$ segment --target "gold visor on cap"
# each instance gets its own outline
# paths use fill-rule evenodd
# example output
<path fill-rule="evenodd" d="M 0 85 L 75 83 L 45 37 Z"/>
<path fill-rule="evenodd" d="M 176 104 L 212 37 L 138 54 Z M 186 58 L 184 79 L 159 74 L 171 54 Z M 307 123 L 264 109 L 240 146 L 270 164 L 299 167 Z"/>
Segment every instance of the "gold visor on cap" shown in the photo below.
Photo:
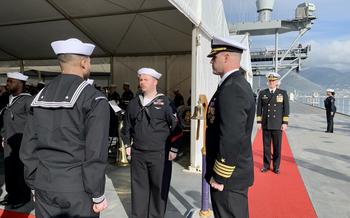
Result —
<path fill-rule="evenodd" d="M 226 51 L 228 49 L 225 47 L 220 47 L 218 48 L 213 48 L 209 54 L 208 53 L 207 57 L 212 57 L 216 54 L 223 51 Z"/>
<path fill-rule="evenodd" d="M 272 75 L 271 75 L 267 77 L 267 80 L 274 81 L 279 79 L 279 78 Z"/>

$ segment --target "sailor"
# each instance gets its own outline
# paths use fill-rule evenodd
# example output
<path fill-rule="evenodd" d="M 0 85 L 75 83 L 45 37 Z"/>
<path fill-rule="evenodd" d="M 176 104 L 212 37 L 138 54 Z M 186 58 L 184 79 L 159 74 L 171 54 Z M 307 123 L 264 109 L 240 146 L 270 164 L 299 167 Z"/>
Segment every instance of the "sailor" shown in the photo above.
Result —
<path fill-rule="evenodd" d="M 127 107 L 129 103 L 134 96 L 133 92 L 130 89 L 130 83 L 128 82 L 124 82 L 123 84 L 123 88 L 124 92 L 122 94 L 121 98 L 121 102 L 120 107 L 125 110 Z"/>
<path fill-rule="evenodd" d="M 173 99 L 176 108 L 178 108 L 183 105 L 185 104 L 184 101 L 184 99 L 182 95 L 179 90 L 180 89 L 176 89 L 173 91 L 174 95 L 174 101 Z"/>
<path fill-rule="evenodd" d="M 257 108 L 257 125 L 258 129 L 262 128 L 263 134 L 263 148 L 264 152 L 263 165 L 261 172 L 265 173 L 270 169 L 271 155 L 271 140 L 273 145 L 273 173 L 280 174 L 281 149 L 282 135 L 282 131 L 285 131 L 287 129 L 289 113 L 289 101 L 288 96 L 286 91 L 278 88 L 277 87 L 280 81 L 279 82 L 280 74 L 273 72 L 267 74 L 268 88 L 260 91 L 258 99 Z"/>
<path fill-rule="evenodd" d="M 126 146 L 126 154 L 132 157 L 131 166 L 131 185 L 132 213 L 131 217 L 136 218 L 155 217 L 160 218 L 164 217 L 167 202 L 172 170 L 171 161 L 176 158 L 178 150 L 178 140 L 182 134 L 176 114 L 176 109 L 169 97 L 157 91 L 157 85 L 161 74 L 151 68 L 142 68 L 137 71 L 140 87 L 143 93 L 131 100 L 127 108 L 122 132 L 123 136 L 123 141 Z"/>
<path fill-rule="evenodd" d="M 108 97 L 109 101 L 113 100 L 118 104 L 120 104 L 120 96 L 116 89 L 117 88 L 115 84 L 111 84 L 109 87 L 108 92 Z"/>
<path fill-rule="evenodd" d="M 51 46 L 57 56 L 62 73 L 43 88 L 36 96 L 31 104 L 31 110 L 25 130 L 20 155 L 25 167 L 24 171 L 26 182 L 35 193 L 35 213 L 37 218 L 52 217 L 99 217 L 99 212 L 107 207 L 107 201 L 104 194 L 105 186 L 105 172 L 107 164 L 108 151 L 109 105 L 106 96 L 85 81 L 89 76 L 91 67 L 90 62 L 90 56 L 95 48 L 94 44 L 84 43 L 77 39 L 71 39 L 52 42 Z"/>
<path fill-rule="evenodd" d="M 330 88 L 326 90 L 327 97 L 324 101 L 324 105 L 326 110 L 327 124 L 327 130 L 324 132 L 329 133 L 333 133 L 334 120 L 333 122 L 333 120 L 336 112 L 335 99 L 334 97 L 335 93 L 334 89 L 330 89 Z"/>
<path fill-rule="evenodd" d="M 218 88 L 208 105 L 206 139 L 206 149 L 207 153 L 206 160 L 206 168 L 207 172 L 205 176 L 206 180 L 211 186 L 211 200 L 215 217 L 235 217 L 244 218 L 249 217 L 248 202 L 248 189 L 253 183 L 253 164 L 251 140 L 251 136 L 255 113 L 255 102 L 252 89 L 250 85 L 240 71 L 240 66 L 241 54 L 246 49 L 244 45 L 228 37 L 214 37 L 211 46 L 213 51 L 207 56 L 211 58 L 213 73 L 221 77 Z"/>
<path fill-rule="evenodd" d="M 4 155 L 5 153 L 4 161 L 5 183 L 7 194 L 5 198 L 0 203 L 2 205 L 9 206 L 13 209 L 21 207 L 25 204 L 30 201 L 30 190 L 25 183 L 23 175 L 23 164 L 19 157 L 19 152 L 21 144 L 24 128 L 29 111 L 32 98 L 30 94 L 24 92 L 25 84 L 28 78 L 29 77 L 17 72 L 7 73 L 7 89 L 10 93 L 8 105 L 2 110 L 1 115 L 3 119 L 3 128 L 4 132 L 3 136 L 5 140 L 4 143 Z M 21 145 L 26 147 L 26 144 Z"/>

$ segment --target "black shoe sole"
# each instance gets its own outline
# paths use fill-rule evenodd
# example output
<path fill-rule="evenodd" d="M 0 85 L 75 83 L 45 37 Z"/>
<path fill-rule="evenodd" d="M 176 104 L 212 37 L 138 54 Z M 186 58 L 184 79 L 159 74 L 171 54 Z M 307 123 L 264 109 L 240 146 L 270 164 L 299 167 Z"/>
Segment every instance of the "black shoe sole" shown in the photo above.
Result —
<path fill-rule="evenodd" d="M 262 173 L 265 173 L 270 170 L 266 168 L 264 168 L 260 170 Z"/>

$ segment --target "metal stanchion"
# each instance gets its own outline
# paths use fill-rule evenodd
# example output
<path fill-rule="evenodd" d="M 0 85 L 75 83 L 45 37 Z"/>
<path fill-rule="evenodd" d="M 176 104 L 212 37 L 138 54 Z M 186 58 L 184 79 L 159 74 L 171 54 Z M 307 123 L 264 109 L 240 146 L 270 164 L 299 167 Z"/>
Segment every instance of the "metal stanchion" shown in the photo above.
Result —
<path fill-rule="evenodd" d="M 195 108 L 194 113 L 191 119 L 195 119 L 198 120 L 197 125 L 196 141 L 197 140 L 199 140 L 201 134 L 203 141 L 201 150 L 202 154 L 202 190 L 201 209 L 199 210 L 193 210 L 192 213 L 187 216 L 188 217 L 212 218 L 213 214 L 209 207 L 209 192 L 210 188 L 209 185 L 205 179 L 206 167 L 206 117 L 208 105 L 208 103 L 207 99 L 205 95 L 199 95 L 198 105 Z M 203 132 L 204 133 L 200 134 L 200 121 L 203 120 Z"/>

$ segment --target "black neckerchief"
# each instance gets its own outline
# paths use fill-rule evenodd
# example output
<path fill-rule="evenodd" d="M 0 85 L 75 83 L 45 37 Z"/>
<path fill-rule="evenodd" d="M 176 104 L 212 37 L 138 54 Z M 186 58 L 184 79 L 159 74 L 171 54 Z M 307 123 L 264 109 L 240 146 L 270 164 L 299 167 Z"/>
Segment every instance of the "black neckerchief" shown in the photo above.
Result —
<path fill-rule="evenodd" d="M 144 106 L 143 104 L 144 98 L 143 94 L 140 94 L 139 97 L 139 101 L 138 101 L 141 108 L 141 109 L 138 113 L 136 117 L 138 117 L 140 113 L 141 115 L 140 121 L 141 120 L 142 120 L 143 111 L 145 111 L 146 117 L 148 121 L 148 123 L 150 123 L 150 119 L 151 119 L 149 111 L 149 107 L 160 97 L 165 95 L 161 93 L 157 93 L 156 95 L 148 104 Z"/>

